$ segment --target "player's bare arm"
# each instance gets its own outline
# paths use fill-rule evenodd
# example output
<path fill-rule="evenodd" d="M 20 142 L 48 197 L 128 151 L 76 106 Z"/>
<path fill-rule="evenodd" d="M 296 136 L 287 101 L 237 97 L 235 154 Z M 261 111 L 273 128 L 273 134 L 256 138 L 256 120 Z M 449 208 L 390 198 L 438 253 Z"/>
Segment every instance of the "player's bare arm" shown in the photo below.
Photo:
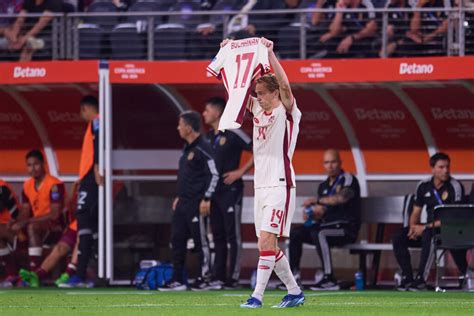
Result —
<path fill-rule="evenodd" d="M 28 224 L 31 212 L 32 212 L 30 203 L 23 203 L 20 209 L 20 213 L 17 219 L 9 222 L 12 231 L 18 231 L 20 230 Z"/>
<path fill-rule="evenodd" d="M 410 217 L 409 222 L 409 230 L 408 235 L 407 235 L 409 239 L 416 239 L 419 235 L 420 237 L 422 230 L 420 233 L 420 226 L 423 227 L 422 225 L 419 225 L 421 214 L 422 208 L 416 205 L 413 207 L 413 211 Z"/>
<path fill-rule="evenodd" d="M 249 159 L 245 164 L 245 165 L 240 168 L 236 170 L 230 171 L 226 173 L 223 175 L 225 184 L 230 185 L 241 178 L 244 175 L 253 167 L 254 163 L 253 154 Z"/>
<path fill-rule="evenodd" d="M 280 96 L 282 103 L 288 112 L 291 112 L 293 103 L 293 96 L 288 78 L 283 68 L 277 58 L 273 50 L 274 46 L 273 42 L 267 39 L 262 37 L 261 39 L 262 43 L 268 48 L 269 57 L 269 61 L 279 84 L 279 88 Z"/>
<path fill-rule="evenodd" d="M 355 191 L 350 188 L 343 188 L 340 192 L 333 195 L 320 198 L 319 201 L 321 204 L 328 205 L 338 205 L 347 203 L 347 202 L 355 196 Z"/>
<path fill-rule="evenodd" d="M 28 220 L 28 224 L 42 222 L 44 222 L 52 220 L 57 220 L 59 217 L 63 208 L 63 203 L 59 202 L 53 202 L 55 203 L 51 203 L 50 210 L 50 212 L 44 215 L 36 217 L 33 217 Z"/>

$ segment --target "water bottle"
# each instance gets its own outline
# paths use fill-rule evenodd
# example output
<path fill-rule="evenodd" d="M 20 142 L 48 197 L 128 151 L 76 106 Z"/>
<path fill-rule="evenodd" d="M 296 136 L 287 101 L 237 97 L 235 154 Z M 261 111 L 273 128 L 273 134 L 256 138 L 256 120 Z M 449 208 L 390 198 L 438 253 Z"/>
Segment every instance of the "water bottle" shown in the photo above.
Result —
<path fill-rule="evenodd" d="M 357 291 L 361 291 L 364 290 L 364 285 L 365 287 L 363 273 L 361 271 L 357 271 L 355 274 L 355 288 Z"/>
<path fill-rule="evenodd" d="M 309 206 L 305 208 L 305 212 L 308 217 L 308 218 L 304 223 L 304 227 L 311 227 L 314 223 L 313 217 L 314 215 L 313 211 L 312 206 Z"/>

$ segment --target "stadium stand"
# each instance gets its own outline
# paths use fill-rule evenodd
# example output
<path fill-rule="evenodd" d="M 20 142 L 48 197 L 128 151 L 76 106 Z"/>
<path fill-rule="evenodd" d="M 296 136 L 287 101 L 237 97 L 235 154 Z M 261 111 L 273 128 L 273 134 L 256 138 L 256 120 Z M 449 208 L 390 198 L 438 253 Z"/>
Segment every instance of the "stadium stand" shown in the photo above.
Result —
<path fill-rule="evenodd" d="M 213 58 L 215 44 L 225 37 L 238 38 L 263 35 L 275 40 L 280 58 L 298 59 L 312 58 L 365 57 L 450 56 L 474 53 L 474 38 L 472 29 L 474 9 L 467 0 L 451 5 L 451 1 L 435 0 L 426 1 L 386 0 L 348 0 L 337 9 L 335 0 L 267 1 L 249 2 L 241 0 L 198 1 L 140 0 L 118 4 L 111 0 L 98 0 L 85 3 L 86 12 L 82 12 L 75 7 L 84 7 L 84 3 L 70 1 L 62 2 L 62 12 L 51 21 L 51 27 L 45 28 L 43 39 L 47 45 L 36 54 L 36 59 L 87 59 L 100 58 L 104 59 L 165 60 L 188 60 Z M 19 57 L 5 50 L 7 41 L 0 36 L 1 59 L 14 59 Z M 332 23 L 337 10 L 342 10 L 343 23 L 339 26 Z M 3 9 L 4 13 L 12 15 L 16 12 Z M 239 12 L 247 5 L 246 13 Z M 4 17 L 2 24 L 9 19 Z"/>

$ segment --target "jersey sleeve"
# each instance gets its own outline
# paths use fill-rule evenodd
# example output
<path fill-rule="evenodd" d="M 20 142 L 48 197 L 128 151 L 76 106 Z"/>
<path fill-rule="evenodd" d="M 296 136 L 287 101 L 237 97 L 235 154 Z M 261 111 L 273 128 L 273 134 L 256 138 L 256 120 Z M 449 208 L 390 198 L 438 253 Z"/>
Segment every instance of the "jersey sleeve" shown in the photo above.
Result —
<path fill-rule="evenodd" d="M 323 184 L 326 182 L 322 182 L 318 187 L 317 192 L 317 198 L 320 198 L 324 196 L 323 190 L 324 192 Z"/>
<path fill-rule="evenodd" d="M 464 187 L 462 183 L 456 180 L 455 180 L 453 184 L 454 194 L 454 203 L 463 203 L 465 199 L 465 192 Z"/>
<path fill-rule="evenodd" d="M 203 197 L 210 199 L 214 192 L 219 180 L 219 174 L 217 170 L 215 162 L 211 154 L 207 152 L 203 149 L 198 147 L 199 151 L 201 152 L 200 156 L 205 166 L 206 180 L 206 190 Z"/>
<path fill-rule="evenodd" d="M 0 186 L 0 211 L 3 209 L 7 209 L 10 214 L 12 218 L 16 219 L 19 213 L 19 211 L 17 207 L 17 202 L 13 192 L 6 186 Z"/>
<path fill-rule="evenodd" d="M 99 118 L 96 118 L 92 123 L 92 130 L 94 137 L 93 143 L 94 151 L 93 156 L 94 164 L 98 165 L 99 163 L 99 126 L 100 122 Z"/>
<path fill-rule="evenodd" d="M 291 111 L 290 113 L 293 118 L 294 121 L 298 122 L 301 120 L 302 114 L 298 107 L 296 100 L 296 99 L 293 95 L 293 102 L 292 106 Z"/>
<path fill-rule="evenodd" d="M 207 72 L 219 79 L 221 78 L 221 73 L 220 75 L 221 70 L 224 66 L 225 59 L 228 48 L 230 46 L 230 42 L 228 44 L 220 49 L 218 53 L 207 67 Z"/>
<path fill-rule="evenodd" d="M 415 206 L 419 207 L 423 207 L 425 203 L 424 200 L 424 191 L 422 183 L 420 183 L 417 187 L 415 195 L 414 204 Z"/>
<path fill-rule="evenodd" d="M 50 192 L 50 201 L 53 203 L 59 203 L 64 201 L 65 193 L 65 187 L 63 183 L 59 183 L 52 186 Z"/>

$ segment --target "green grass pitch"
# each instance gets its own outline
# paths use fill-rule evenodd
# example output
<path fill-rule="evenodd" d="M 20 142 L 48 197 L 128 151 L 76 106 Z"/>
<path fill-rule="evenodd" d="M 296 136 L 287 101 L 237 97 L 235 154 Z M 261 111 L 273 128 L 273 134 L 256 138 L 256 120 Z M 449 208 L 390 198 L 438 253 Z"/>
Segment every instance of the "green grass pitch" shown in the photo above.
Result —
<path fill-rule="evenodd" d="M 272 305 L 278 303 L 285 293 L 281 291 L 267 291 L 264 301 L 264 308 L 256 310 L 244 310 L 239 308 L 239 304 L 245 301 L 251 291 L 228 291 L 161 293 L 156 291 L 138 291 L 131 288 L 120 288 L 76 290 L 47 289 L 17 289 L 0 291 L 0 315 L 30 316 L 43 315 L 169 315 L 205 316 L 214 315 L 311 315 L 315 316 L 324 315 L 432 315 L 436 316 L 447 315 L 474 315 L 474 293 L 453 292 L 441 293 L 430 292 L 412 293 L 389 291 L 335 292 L 314 293 L 307 290 L 305 306 L 282 310 L 271 309 Z"/>

